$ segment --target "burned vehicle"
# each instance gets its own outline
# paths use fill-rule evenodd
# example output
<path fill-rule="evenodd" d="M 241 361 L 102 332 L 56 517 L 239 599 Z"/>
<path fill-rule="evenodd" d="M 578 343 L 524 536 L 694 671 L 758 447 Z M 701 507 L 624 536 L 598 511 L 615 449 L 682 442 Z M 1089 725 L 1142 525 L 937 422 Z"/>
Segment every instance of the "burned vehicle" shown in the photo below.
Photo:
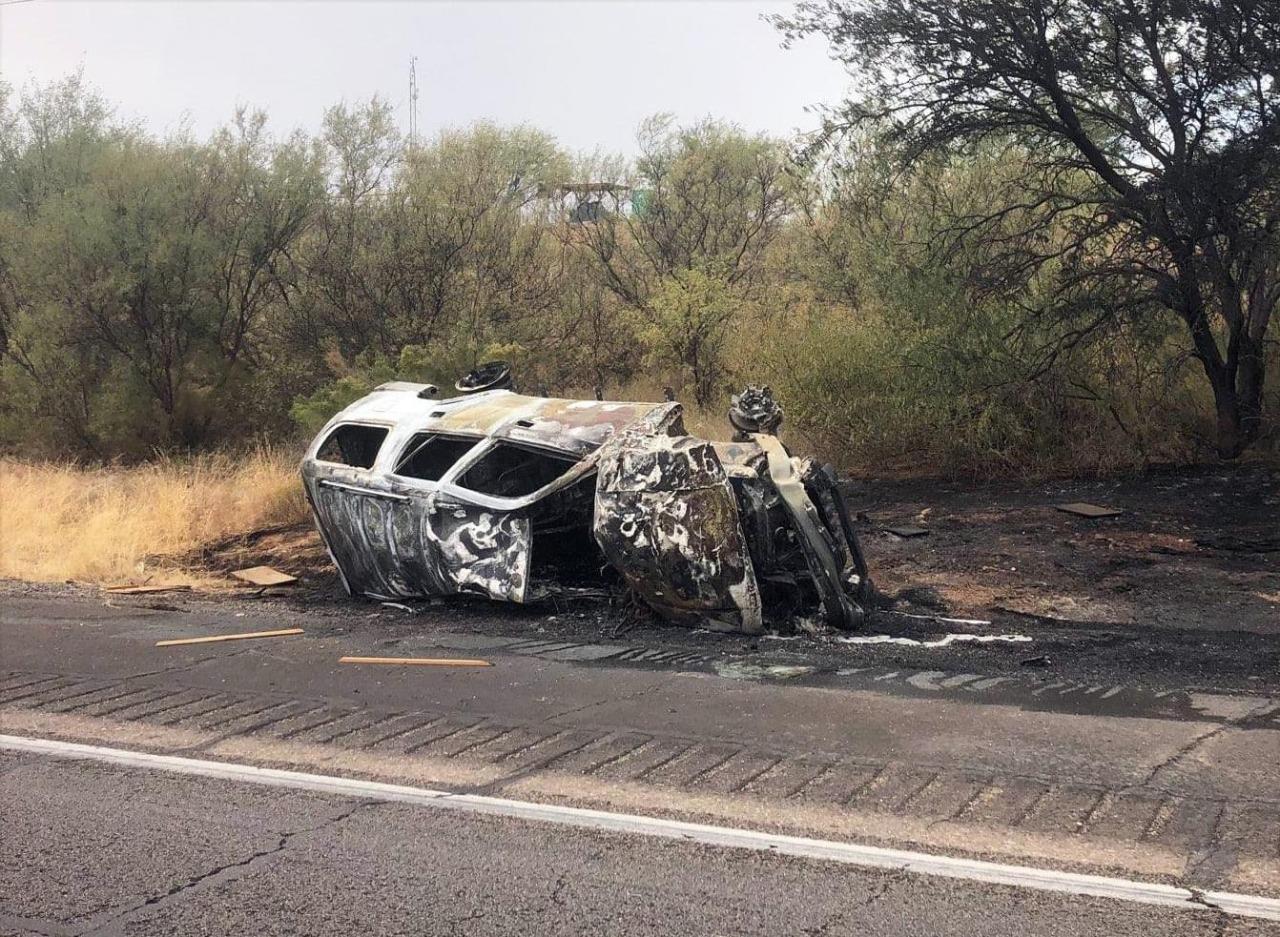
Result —
<path fill-rule="evenodd" d="M 680 404 L 561 399 L 518 394 L 511 388 L 509 371 L 497 364 L 471 372 L 445 400 L 431 384 L 386 383 L 335 416 L 312 443 L 300 468 L 319 529 L 349 594 L 385 599 L 468 594 L 514 602 L 628 590 L 670 622 L 751 634 L 795 616 L 816 616 L 844 630 L 859 625 L 872 586 L 834 472 L 790 455 L 775 434 L 782 414 L 766 388 L 750 388 L 735 399 L 729 416 L 736 432 L 732 441 L 713 442 L 686 434 Z"/>

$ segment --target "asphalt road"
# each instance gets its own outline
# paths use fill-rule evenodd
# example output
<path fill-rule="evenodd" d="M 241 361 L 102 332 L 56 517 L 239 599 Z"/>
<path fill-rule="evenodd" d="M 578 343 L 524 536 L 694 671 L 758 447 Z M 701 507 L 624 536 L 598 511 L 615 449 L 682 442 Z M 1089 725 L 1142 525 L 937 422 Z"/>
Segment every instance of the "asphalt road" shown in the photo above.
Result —
<path fill-rule="evenodd" d="M 307 771 L 716 824 L 1206 889 L 1280 898 L 1280 698 L 1268 679 L 1253 692 L 1092 677 L 1063 667 L 1013 670 L 991 662 L 996 650 L 950 655 L 932 670 L 871 646 L 808 684 L 803 666 L 767 648 L 746 656 L 655 645 L 560 634 L 515 635 L 473 626 L 447 608 L 391 618 L 357 605 L 347 615 L 305 616 L 277 604 L 168 600 L 158 608 L 88 595 L 7 595 L 0 610 L 0 733 Z M 1280 925 L 1237 917 L 855 868 L 801 859 L 426 809 L 8 753 L 0 757 L 0 935 L 7 933 L 590 933 L 1148 934 L 1280 933 Z M 494 666 L 476 670 L 339 665 L 342 654 L 486 657 Z M 283 639 L 158 648 L 156 640 L 301 625 L 306 633 Z"/>
<path fill-rule="evenodd" d="M 498 818 L 460 815 L 416 807 L 278 790 L 27 755 L 0 755 L 4 850 L 0 856 L 0 934 L 164 935 L 537 934 L 645 935 L 692 934 L 1008 935 L 1224 934 L 1277 933 L 1277 925 L 1224 919 L 1214 912 L 1183 911 L 881 871 Z"/>

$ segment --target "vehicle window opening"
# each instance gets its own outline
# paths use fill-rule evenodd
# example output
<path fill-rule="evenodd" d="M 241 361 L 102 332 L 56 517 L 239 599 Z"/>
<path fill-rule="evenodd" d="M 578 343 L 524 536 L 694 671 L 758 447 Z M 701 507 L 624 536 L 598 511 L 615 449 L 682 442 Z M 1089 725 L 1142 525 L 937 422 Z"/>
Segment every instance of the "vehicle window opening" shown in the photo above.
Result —
<path fill-rule="evenodd" d="M 392 473 L 400 476 L 438 482 L 458 460 L 475 446 L 478 440 L 474 438 L 449 436 L 436 433 L 424 432 L 413 436 Z"/>
<path fill-rule="evenodd" d="M 618 575 L 608 563 L 592 535 L 592 525 L 596 480 L 593 474 L 580 481 L 537 502 L 530 511 L 533 530 L 530 581 L 534 587 L 552 593 L 578 589 L 607 589 L 618 581 Z"/>
<path fill-rule="evenodd" d="M 461 477 L 459 484 L 478 493 L 500 497 L 515 498 L 530 495 L 554 481 L 575 465 L 577 460 L 569 456 L 561 456 L 521 447 L 500 441 Z"/>
<path fill-rule="evenodd" d="M 375 462 L 379 451 L 389 431 L 387 427 L 382 427 L 354 424 L 345 424 L 335 428 L 319 448 L 316 457 L 319 461 L 341 464 L 364 469 L 371 468 Z"/>

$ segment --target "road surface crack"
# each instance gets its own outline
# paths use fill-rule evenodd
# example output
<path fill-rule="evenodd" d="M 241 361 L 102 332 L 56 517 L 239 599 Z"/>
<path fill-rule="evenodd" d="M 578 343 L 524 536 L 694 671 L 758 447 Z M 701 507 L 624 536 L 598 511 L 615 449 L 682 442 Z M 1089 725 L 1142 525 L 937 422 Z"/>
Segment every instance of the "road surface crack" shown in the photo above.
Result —
<path fill-rule="evenodd" d="M 856 907 L 853 913 L 862 911 L 881 901 L 891 889 L 908 878 L 910 874 L 907 870 L 896 870 L 884 873 L 880 880 L 865 898 Z M 844 910 L 837 910 L 831 914 L 817 926 L 804 928 L 801 932 L 809 937 L 826 937 L 835 925 L 845 923 L 848 912 Z"/>
<path fill-rule="evenodd" d="M 119 677 L 120 682 L 162 675 L 170 675 L 192 670 L 216 659 L 223 661 L 249 653 L 251 649 L 243 648 L 229 652 L 202 656 L 188 663 L 182 664 L 174 664 L 150 670 L 124 674 Z"/>
<path fill-rule="evenodd" d="M 339 813 L 310 826 L 281 833 L 275 845 L 269 848 L 257 850 L 245 858 L 223 864 L 173 886 L 165 893 L 151 896 L 125 909 L 112 912 L 108 920 L 95 924 L 82 933 L 82 937 L 114 937 L 122 932 L 123 925 L 138 912 L 180 899 L 193 890 L 212 882 L 218 883 L 237 878 L 254 863 L 285 851 L 296 837 L 325 830 L 341 823 L 362 809 L 382 805 L 381 801 L 361 800 Z"/>
<path fill-rule="evenodd" d="M 1191 895 L 1191 903 L 1216 913 L 1214 937 L 1225 937 L 1230 921 L 1230 914 L 1219 905 L 1209 899 L 1203 891 L 1191 886 L 1186 886 Z"/>
<path fill-rule="evenodd" d="M 1127 792 L 1152 785 L 1160 774 L 1188 757 L 1195 751 L 1227 731 L 1236 728 L 1267 712 L 1275 705 L 1273 701 L 1267 700 L 1238 717 L 1226 720 L 1209 731 L 1193 738 L 1151 769 L 1143 780 L 1124 786 L 1120 792 Z"/>
<path fill-rule="evenodd" d="M 635 700 L 665 688 L 677 679 L 678 674 L 672 674 L 645 688 L 620 696 L 610 696 L 559 712 L 547 717 L 542 721 L 552 723 L 565 717 L 578 714 L 586 710 L 598 707 L 603 705 Z"/>
<path fill-rule="evenodd" d="M 550 900 L 552 904 L 562 907 L 567 906 L 562 893 L 567 886 L 567 873 L 561 873 L 555 882 L 550 895 Z"/>
<path fill-rule="evenodd" d="M 801 932 L 808 937 L 826 937 L 833 926 L 844 921 L 845 915 L 844 911 L 837 911 L 832 913 L 820 924 L 815 927 L 809 927 L 803 928 Z"/>
<path fill-rule="evenodd" d="M 859 909 L 864 909 L 879 901 L 895 886 L 905 881 L 911 875 L 906 869 L 889 872 L 883 875 L 879 884 L 865 900 L 859 905 Z"/>
<path fill-rule="evenodd" d="M 486 916 L 484 910 L 476 908 L 471 910 L 463 915 L 445 920 L 444 925 L 449 928 L 449 932 L 453 934 L 464 932 L 459 930 L 464 925 L 477 920 L 483 919 Z"/>

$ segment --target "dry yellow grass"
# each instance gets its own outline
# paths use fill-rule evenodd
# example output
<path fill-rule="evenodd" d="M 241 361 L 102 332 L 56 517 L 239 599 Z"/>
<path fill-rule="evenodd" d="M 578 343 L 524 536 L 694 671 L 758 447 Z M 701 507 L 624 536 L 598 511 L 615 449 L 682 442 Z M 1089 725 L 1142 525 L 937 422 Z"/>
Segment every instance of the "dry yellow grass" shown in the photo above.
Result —
<path fill-rule="evenodd" d="M 198 572 L 185 571 L 163 558 L 178 556 L 222 537 L 273 525 L 305 520 L 308 512 L 293 456 L 261 449 L 241 455 L 213 455 L 184 460 L 163 459 L 143 466 L 91 468 L 51 463 L 28 463 L 0 458 L 0 577 L 40 581 L 137 582 L 200 583 Z"/>

